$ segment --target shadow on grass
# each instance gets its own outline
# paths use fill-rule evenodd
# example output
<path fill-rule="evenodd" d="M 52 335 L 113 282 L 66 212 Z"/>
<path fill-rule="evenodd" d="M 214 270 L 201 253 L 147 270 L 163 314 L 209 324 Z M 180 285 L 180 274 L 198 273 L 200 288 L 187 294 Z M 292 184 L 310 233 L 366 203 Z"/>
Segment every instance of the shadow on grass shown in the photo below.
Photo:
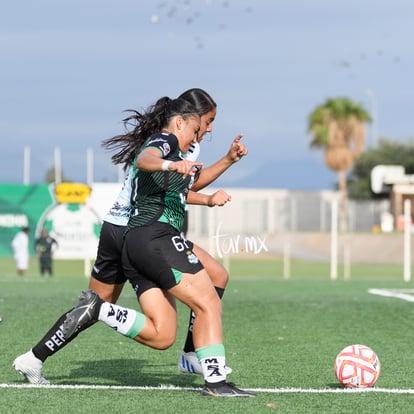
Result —
<path fill-rule="evenodd" d="M 113 359 L 109 360 L 78 361 L 79 366 L 71 370 L 69 376 L 58 376 L 50 375 L 46 377 L 54 384 L 62 383 L 71 385 L 88 384 L 132 386 L 158 386 L 162 385 L 183 386 L 193 386 L 197 387 L 203 384 L 202 376 L 196 375 L 187 375 L 179 374 L 176 367 L 169 364 L 162 364 L 152 361 L 136 359 Z M 175 370 L 176 373 L 171 373 Z"/>

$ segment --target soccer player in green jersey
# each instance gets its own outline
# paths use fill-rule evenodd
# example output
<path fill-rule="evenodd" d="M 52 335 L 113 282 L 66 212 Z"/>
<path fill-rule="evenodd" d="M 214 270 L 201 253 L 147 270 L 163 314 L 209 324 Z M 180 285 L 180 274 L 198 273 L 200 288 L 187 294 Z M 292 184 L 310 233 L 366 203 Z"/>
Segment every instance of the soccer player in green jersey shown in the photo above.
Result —
<path fill-rule="evenodd" d="M 196 315 L 193 326 L 193 339 L 196 353 L 201 365 L 205 384 L 202 391 L 203 395 L 227 397 L 253 397 L 252 393 L 238 389 L 234 384 L 226 381 L 226 361 L 222 334 L 221 303 L 209 275 L 192 249 L 193 244 L 184 238 L 181 232 L 187 195 L 197 176 L 201 163 L 188 160 L 184 155 L 197 140 L 200 127 L 200 118 L 194 106 L 182 99 L 160 98 L 146 113 L 136 115 L 137 127 L 149 125 L 156 131 L 148 139 L 146 133 L 136 133 L 134 143 L 139 152 L 133 164 L 130 218 L 127 227 L 122 254 L 122 258 L 125 274 L 136 292 L 143 313 L 104 301 L 92 290 L 83 291 L 77 306 L 67 316 L 62 328 L 65 337 L 69 337 L 78 329 L 96 320 L 101 321 L 118 332 L 143 344 L 160 349 L 168 348 L 174 342 L 177 328 L 176 308 L 173 298 L 177 298 L 191 308 Z M 122 153 L 130 144 L 130 136 L 125 135 L 116 139 Z M 153 318 L 146 316 L 155 310 L 164 322 L 161 326 Z M 126 146 L 120 145 L 123 140 Z"/>
<path fill-rule="evenodd" d="M 98 293 L 101 298 L 113 303 L 117 301 L 126 280 L 123 271 L 120 258 L 123 236 L 130 212 L 131 174 L 127 174 L 126 180 L 120 193 L 109 212 L 104 218 L 98 249 L 97 257 L 88 286 Z M 65 319 L 66 311 L 55 323 L 41 340 L 29 351 L 17 357 L 13 364 L 16 370 L 24 375 L 28 381 L 35 384 L 48 382 L 42 377 L 42 366 L 46 359 L 60 350 L 69 343 L 84 329 L 92 325 L 85 325 L 68 338 L 64 338 L 60 327 Z M 209 184 L 236 162 L 247 154 L 247 149 L 240 142 L 241 134 L 233 140 L 228 153 L 211 166 L 203 168 L 198 180 L 192 188 L 197 192 Z M 212 132 L 212 125 L 216 115 L 216 104 L 208 93 L 197 87 L 186 91 L 180 97 L 188 101 L 194 105 L 201 118 L 198 142 L 202 140 L 204 134 Z M 220 297 L 222 296 L 228 280 L 228 274 L 225 268 L 205 251 L 195 244 L 192 248 L 207 270 Z M 192 324 L 195 318 L 192 311 L 186 342 L 178 363 L 180 372 L 202 374 L 201 366 L 195 353 L 192 338 Z M 187 199 L 189 203 L 213 206 L 221 206 L 230 200 L 230 196 L 222 189 L 211 195 L 206 195 L 190 191 Z M 199 151 L 199 143 L 192 146 L 186 155 L 195 160 Z M 113 156 L 113 162 L 129 165 L 132 161 L 118 155 Z M 108 149 L 114 142 L 111 138 L 106 145 Z M 226 367 L 227 374 L 231 372 L 231 368 Z M 128 118 L 127 123 L 132 120 Z"/>

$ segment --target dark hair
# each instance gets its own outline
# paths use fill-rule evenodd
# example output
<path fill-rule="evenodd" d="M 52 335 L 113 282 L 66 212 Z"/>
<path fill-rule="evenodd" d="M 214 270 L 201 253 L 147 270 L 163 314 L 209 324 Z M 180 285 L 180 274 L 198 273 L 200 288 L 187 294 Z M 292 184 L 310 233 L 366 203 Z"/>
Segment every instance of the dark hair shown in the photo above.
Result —
<path fill-rule="evenodd" d="M 192 88 L 182 93 L 178 98 L 183 99 L 193 104 L 199 115 L 201 116 L 209 112 L 217 107 L 217 105 L 211 96 L 205 91 L 199 88 Z"/>
<path fill-rule="evenodd" d="M 113 137 L 102 142 L 103 147 L 110 150 L 120 150 L 111 157 L 114 164 L 124 164 L 125 169 L 132 164 L 136 154 L 147 138 L 153 134 L 162 130 L 169 123 L 171 118 L 178 115 L 186 119 L 189 117 L 199 115 L 197 110 L 191 102 L 181 98 L 171 99 L 168 97 L 162 97 L 145 111 L 141 112 L 134 110 L 127 110 L 132 114 L 123 120 L 127 133 Z M 127 130 L 132 127 L 132 130 Z"/>

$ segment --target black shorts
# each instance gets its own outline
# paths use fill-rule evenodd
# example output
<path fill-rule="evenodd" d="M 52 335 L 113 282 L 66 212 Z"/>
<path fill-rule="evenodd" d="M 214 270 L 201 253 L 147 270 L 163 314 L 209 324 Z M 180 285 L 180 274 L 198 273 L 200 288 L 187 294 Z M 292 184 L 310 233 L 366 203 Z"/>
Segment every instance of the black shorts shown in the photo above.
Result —
<path fill-rule="evenodd" d="M 107 222 L 103 222 L 100 235 L 98 247 L 97 256 L 91 273 L 93 277 L 103 283 L 110 284 L 123 284 L 127 280 L 123 269 L 121 257 L 122 253 L 122 248 L 126 227 L 112 224 Z"/>
<path fill-rule="evenodd" d="M 182 273 L 196 274 L 204 268 L 198 258 L 192 250 L 193 246 L 192 242 L 188 241 L 176 230 L 168 224 L 164 223 L 152 223 L 151 225 L 139 227 L 129 230 L 125 237 L 122 257 L 125 275 L 133 287 L 138 297 L 148 289 L 156 287 L 167 290 L 177 285 L 181 279 Z"/>

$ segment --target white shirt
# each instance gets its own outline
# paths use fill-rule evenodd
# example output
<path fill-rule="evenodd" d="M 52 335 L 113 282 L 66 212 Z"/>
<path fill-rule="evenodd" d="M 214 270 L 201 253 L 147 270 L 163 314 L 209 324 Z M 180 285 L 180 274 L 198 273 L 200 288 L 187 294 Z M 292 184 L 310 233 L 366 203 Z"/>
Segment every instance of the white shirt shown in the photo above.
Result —
<path fill-rule="evenodd" d="M 29 260 L 29 252 L 28 247 L 29 240 L 28 236 L 25 232 L 21 231 L 16 234 L 12 241 L 11 245 L 13 250 L 14 258 L 19 269 L 27 269 Z"/>

